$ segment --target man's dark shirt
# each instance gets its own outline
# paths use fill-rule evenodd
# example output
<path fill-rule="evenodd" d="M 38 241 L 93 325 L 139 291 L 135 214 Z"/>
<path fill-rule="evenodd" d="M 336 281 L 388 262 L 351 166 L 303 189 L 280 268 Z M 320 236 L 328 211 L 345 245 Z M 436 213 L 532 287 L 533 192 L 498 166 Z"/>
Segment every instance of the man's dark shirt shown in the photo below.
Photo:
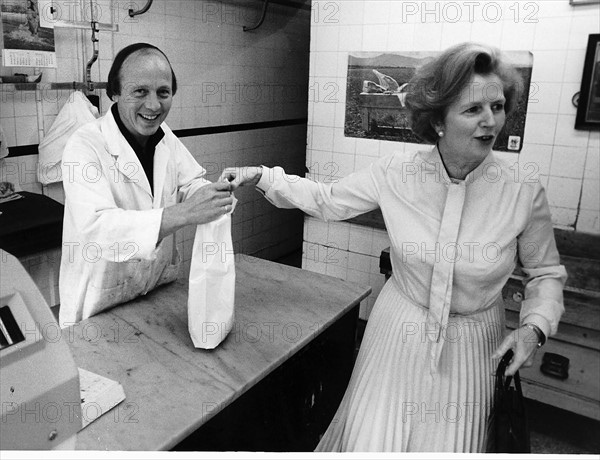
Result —
<path fill-rule="evenodd" d="M 120 131 L 126 139 L 136 154 L 143 168 L 153 193 L 153 161 L 156 145 L 161 141 L 164 136 L 164 131 L 159 127 L 158 129 L 148 140 L 145 147 L 140 144 L 126 127 L 122 121 L 118 112 L 117 104 L 116 103 L 112 105 L 111 110 Z"/>

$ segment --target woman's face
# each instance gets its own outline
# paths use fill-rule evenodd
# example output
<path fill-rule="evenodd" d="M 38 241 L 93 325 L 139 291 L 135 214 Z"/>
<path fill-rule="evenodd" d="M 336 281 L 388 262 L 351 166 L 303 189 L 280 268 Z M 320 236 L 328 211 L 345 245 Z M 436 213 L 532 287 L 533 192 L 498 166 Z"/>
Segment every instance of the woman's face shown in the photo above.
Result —
<path fill-rule="evenodd" d="M 495 74 L 485 75 L 476 74 L 461 92 L 459 98 L 449 106 L 444 122 L 434 125 L 437 132 L 441 130 L 445 133 L 439 140 L 439 148 L 446 166 L 453 177 L 464 176 L 478 165 L 490 152 L 497 137 L 504 125 L 506 116 L 504 108 L 505 100 L 502 81 Z"/>

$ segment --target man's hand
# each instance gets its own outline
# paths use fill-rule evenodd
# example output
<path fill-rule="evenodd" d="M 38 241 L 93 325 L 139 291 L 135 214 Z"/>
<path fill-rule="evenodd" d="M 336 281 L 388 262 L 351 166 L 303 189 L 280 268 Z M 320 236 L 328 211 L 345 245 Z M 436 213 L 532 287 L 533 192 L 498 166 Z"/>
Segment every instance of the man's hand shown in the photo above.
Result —
<path fill-rule="evenodd" d="M 220 181 L 203 186 L 185 200 L 182 204 L 185 208 L 184 210 L 188 219 L 188 224 L 193 224 L 197 225 L 207 223 L 213 221 L 232 210 L 233 202 L 232 192 L 233 186 L 228 182 Z"/>
<path fill-rule="evenodd" d="M 232 185 L 234 190 L 241 186 L 250 185 L 256 185 L 262 176 L 262 167 L 248 166 L 244 167 L 234 167 L 226 168 L 221 175 L 218 182 L 227 181 Z"/>
<path fill-rule="evenodd" d="M 200 188 L 183 202 L 175 205 L 164 208 L 163 212 L 161 225 L 159 233 L 159 241 L 166 236 L 176 231 L 180 228 L 187 225 L 197 225 L 211 222 L 228 213 L 232 210 L 233 204 L 233 197 L 231 192 L 233 188 L 232 183 L 225 181 L 218 181 L 220 182 L 210 183 Z"/>

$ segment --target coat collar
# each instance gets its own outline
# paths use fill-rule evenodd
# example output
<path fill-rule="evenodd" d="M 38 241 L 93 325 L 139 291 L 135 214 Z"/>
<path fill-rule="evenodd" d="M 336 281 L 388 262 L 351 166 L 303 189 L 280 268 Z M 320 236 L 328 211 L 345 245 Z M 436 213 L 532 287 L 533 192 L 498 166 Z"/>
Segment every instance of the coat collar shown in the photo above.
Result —
<path fill-rule="evenodd" d="M 113 115 L 110 109 L 103 118 L 101 122 L 102 131 L 106 140 L 109 152 L 115 160 L 115 167 L 123 174 L 134 184 L 138 186 L 148 194 L 153 200 L 154 206 L 159 205 L 164 185 L 164 177 L 166 173 L 166 164 L 168 161 L 168 154 L 165 143 L 165 136 L 156 146 L 154 162 L 154 198 L 150 186 L 138 157 L 128 141 L 121 132 Z M 165 132 L 170 131 L 164 123 L 160 126 Z"/>

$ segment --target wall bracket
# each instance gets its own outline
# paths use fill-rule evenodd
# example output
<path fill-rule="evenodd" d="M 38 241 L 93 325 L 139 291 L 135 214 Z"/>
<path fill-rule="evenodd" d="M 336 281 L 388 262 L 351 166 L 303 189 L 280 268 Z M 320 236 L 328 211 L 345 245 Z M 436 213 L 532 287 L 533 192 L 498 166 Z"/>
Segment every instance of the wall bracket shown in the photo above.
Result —
<path fill-rule="evenodd" d="M 153 0 L 147 0 L 147 1 L 146 5 L 139 10 L 135 11 L 134 10 L 130 8 L 128 13 L 130 17 L 133 17 L 137 15 L 143 14 L 147 12 L 151 6 L 153 2 Z"/>

